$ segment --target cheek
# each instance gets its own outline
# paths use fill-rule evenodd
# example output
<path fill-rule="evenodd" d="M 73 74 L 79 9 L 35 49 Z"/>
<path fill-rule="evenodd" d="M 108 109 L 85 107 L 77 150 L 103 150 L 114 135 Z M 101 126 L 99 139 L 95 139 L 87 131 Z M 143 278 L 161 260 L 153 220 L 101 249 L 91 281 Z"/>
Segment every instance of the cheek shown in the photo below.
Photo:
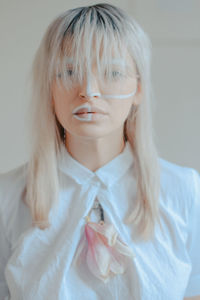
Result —
<path fill-rule="evenodd" d="M 63 92 L 62 93 L 57 91 L 53 94 L 53 101 L 54 105 L 55 113 L 58 119 L 61 123 L 65 122 L 70 116 L 71 115 L 71 111 L 74 98 L 74 97 L 71 93 Z"/>
<path fill-rule="evenodd" d="M 111 111 L 112 119 L 116 121 L 116 122 L 120 122 L 125 121 L 125 120 L 127 117 L 131 108 L 133 101 L 133 99 L 129 98 L 131 99 L 115 100 L 116 101 L 111 108 Z"/>
<path fill-rule="evenodd" d="M 128 90 L 132 90 L 132 91 L 136 89 L 137 87 L 137 80 L 134 78 L 131 78 L 127 79 L 127 80 L 125 84 L 125 88 Z"/>

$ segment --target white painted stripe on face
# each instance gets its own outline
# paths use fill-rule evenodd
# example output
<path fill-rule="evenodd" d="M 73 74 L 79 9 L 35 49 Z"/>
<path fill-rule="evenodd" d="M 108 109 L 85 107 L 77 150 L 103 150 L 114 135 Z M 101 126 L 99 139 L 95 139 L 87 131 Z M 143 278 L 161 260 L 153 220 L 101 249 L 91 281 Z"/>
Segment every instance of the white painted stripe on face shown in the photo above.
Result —
<path fill-rule="evenodd" d="M 111 98 L 118 99 L 123 99 L 128 98 L 135 95 L 136 91 L 136 90 L 133 92 L 128 94 L 114 95 L 102 95 L 103 98 L 107 98 L 107 99 Z"/>
<path fill-rule="evenodd" d="M 86 90 L 88 96 L 91 97 L 95 97 L 96 96 L 101 97 L 101 94 L 97 92 L 95 93 L 91 91 L 91 77 L 88 73 L 88 77 L 86 78 L 88 78 Z"/>

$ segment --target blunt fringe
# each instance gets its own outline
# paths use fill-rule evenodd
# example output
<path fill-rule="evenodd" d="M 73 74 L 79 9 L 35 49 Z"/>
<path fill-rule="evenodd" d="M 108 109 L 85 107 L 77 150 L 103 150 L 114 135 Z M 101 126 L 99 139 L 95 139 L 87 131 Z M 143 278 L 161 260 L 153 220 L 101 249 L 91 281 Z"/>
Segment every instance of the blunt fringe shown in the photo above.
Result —
<path fill-rule="evenodd" d="M 130 214 L 126 222 L 133 225 L 136 230 L 133 239 L 148 240 L 153 236 L 156 222 L 160 222 L 159 213 L 160 175 L 159 160 L 154 140 L 154 134 L 152 120 L 154 106 L 150 72 L 151 62 L 151 43 L 147 35 L 133 18 L 121 9 L 106 3 L 101 3 L 95 5 L 75 8 L 66 11 L 55 18 L 48 27 L 37 50 L 31 69 L 31 100 L 29 110 L 31 120 L 30 125 L 30 138 L 31 152 L 28 164 L 25 202 L 30 209 L 33 225 L 43 229 L 47 228 L 51 225 L 49 215 L 53 207 L 57 207 L 59 196 L 59 174 L 57 166 L 57 160 L 63 141 L 63 128 L 57 119 L 53 110 L 51 89 L 53 80 L 60 82 L 58 74 L 62 74 L 61 81 L 68 88 L 73 88 L 73 83 L 65 71 L 66 57 L 73 55 L 74 68 L 81 83 L 85 70 L 91 68 L 92 58 L 96 59 L 99 77 L 105 69 L 109 71 L 110 66 L 109 62 L 113 54 L 123 57 L 125 47 L 135 63 L 142 89 L 142 101 L 135 110 L 131 110 L 124 124 L 124 138 L 129 141 L 135 160 L 135 168 L 134 172 L 137 183 L 137 197 L 134 209 Z"/>

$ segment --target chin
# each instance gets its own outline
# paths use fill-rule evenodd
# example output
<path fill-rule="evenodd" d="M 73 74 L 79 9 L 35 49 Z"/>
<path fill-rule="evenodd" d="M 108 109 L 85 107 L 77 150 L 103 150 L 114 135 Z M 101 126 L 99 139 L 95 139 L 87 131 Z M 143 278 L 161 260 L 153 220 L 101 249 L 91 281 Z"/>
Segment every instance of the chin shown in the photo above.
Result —
<path fill-rule="evenodd" d="M 94 128 L 90 128 L 92 129 L 81 129 L 71 132 L 72 135 L 77 136 L 84 138 L 93 139 L 102 138 L 110 134 L 111 133 L 106 130 L 104 131 L 98 127 L 96 131 Z"/>

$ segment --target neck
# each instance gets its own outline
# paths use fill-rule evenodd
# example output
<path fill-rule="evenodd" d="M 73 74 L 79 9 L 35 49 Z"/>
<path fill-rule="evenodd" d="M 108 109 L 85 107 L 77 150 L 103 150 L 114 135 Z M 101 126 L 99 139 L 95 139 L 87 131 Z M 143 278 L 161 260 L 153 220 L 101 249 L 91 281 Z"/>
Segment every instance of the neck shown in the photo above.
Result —
<path fill-rule="evenodd" d="M 113 159 L 123 151 L 125 144 L 123 132 L 123 127 L 122 129 L 103 137 L 97 138 L 93 138 L 83 137 L 72 135 L 68 132 L 66 132 L 66 142 L 65 146 L 72 157 L 87 168 L 94 172 L 95 171 L 103 166 Z"/>

